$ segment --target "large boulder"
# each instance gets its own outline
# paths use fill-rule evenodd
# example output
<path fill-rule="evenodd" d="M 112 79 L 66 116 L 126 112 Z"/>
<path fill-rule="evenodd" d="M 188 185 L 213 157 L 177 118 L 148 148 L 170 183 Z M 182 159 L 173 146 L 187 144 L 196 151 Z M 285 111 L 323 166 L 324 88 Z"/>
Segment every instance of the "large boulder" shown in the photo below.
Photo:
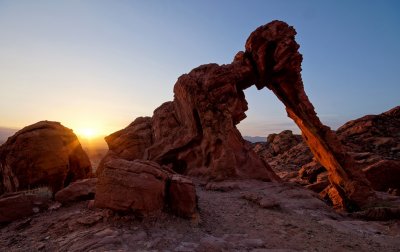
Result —
<path fill-rule="evenodd" d="M 194 218 L 197 211 L 197 199 L 195 187 L 192 181 L 188 178 L 175 173 L 167 168 L 163 168 L 157 163 L 150 161 L 138 160 L 130 161 L 122 159 L 112 159 L 105 163 L 103 172 L 99 176 L 96 189 L 95 206 L 101 208 L 107 208 L 116 211 L 128 213 L 130 212 L 141 216 L 145 216 L 157 214 L 163 210 L 169 210 L 176 215 L 187 218 Z"/>
<path fill-rule="evenodd" d="M 86 200 L 93 199 L 95 195 L 95 191 L 97 182 L 97 178 L 88 178 L 90 179 L 85 179 L 76 181 L 71 183 L 71 184 L 57 192 L 55 195 L 55 200 L 61 203 L 65 203 L 77 201 L 82 200 Z"/>
<path fill-rule="evenodd" d="M 142 159 L 144 155 L 147 148 L 151 146 L 152 142 L 152 138 L 151 117 L 138 117 L 129 125 L 125 128 L 114 133 L 106 137 L 105 139 L 109 147 L 109 151 L 100 163 L 95 173 L 99 176 L 102 172 L 104 167 L 104 163 L 113 158 L 116 157 L 128 160 Z"/>
<path fill-rule="evenodd" d="M 66 128 L 57 122 L 46 121 L 42 121 L 26 127 L 25 127 L 7 140 L 4 144 L 0 146 L 0 194 L 6 192 L 11 192 L 43 186 L 49 186 L 54 193 L 63 188 L 73 181 L 90 177 L 92 173 L 91 168 L 91 164 L 86 154 L 83 150 L 76 136 L 71 129 Z"/>
<path fill-rule="evenodd" d="M 165 192 L 166 182 L 168 178 L 168 173 L 162 170 L 158 164 L 150 161 L 134 160 L 136 161 L 129 161 L 122 159 L 113 159 L 105 164 L 103 172 L 99 176 L 96 189 L 95 206 L 101 208 L 108 208 L 116 211 L 127 212 L 133 212 L 140 215 L 148 215 L 162 210 L 165 203 Z"/>
<path fill-rule="evenodd" d="M 46 187 L 41 187 L 34 190 L 23 191 L 19 192 L 10 193 L 6 193 L 0 196 L 0 224 L 4 223 L 8 223 L 21 218 L 26 217 L 47 209 L 49 203 L 52 196 L 52 192 Z"/>
<path fill-rule="evenodd" d="M 168 195 L 167 199 L 167 203 L 171 211 L 175 214 L 179 216 L 190 218 L 194 217 L 194 215 L 197 211 L 197 197 L 195 187 L 192 181 L 188 178 L 178 174 L 175 174 L 171 176 L 169 184 L 167 193 Z"/>
<path fill-rule="evenodd" d="M 286 152 L 301 142 L 302 142 L 302 139 L 300 135 L 296 135 L 292 133 L 293 132 L 289 130 L 285 130 L 277 134 L 272 134 L 268 135 L 267 140 L 269 152 L 272 156 L 275 156 L 282 153 Z"/>
<path fill-rule="evenodd" d="M 363 169 L 368 179 L 371 182 L 371 186 L 376 190 L 381 191 L 387 191 L 390 189 L 395 189 L 400 191 L 400 160 L 382 160 L 369 166 Z"/>

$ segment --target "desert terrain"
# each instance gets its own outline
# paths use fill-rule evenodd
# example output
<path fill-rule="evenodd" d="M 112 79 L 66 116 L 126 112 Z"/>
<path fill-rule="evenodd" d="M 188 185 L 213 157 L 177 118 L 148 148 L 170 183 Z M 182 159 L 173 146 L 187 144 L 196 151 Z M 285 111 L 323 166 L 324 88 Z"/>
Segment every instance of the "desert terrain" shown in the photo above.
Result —
<path fill-rule="evenodd" d="M 8 138 L 0 147 L 0 247 L 2 251 L 287 251 L 400 251 L 400 106 L 395 107 L 376 115 L 369 115 L 349 121 L 334 131 L 322 123 L 305 91 L 301 75 L 302 56 L 295 38 L 296 30 L 284 22 L 275 20 L 258 28 L 250 34 L 243 51 L 238 52 L 231 63 L 226 65 L 210 64 L 202 65 L 179 77 L 174 87 L 174 100 L 163 103 L 149 117 L 138 117 L 126 127 L 105 137 L 107 148 L 92 148 L 80 141 L 72 130 L 57 122 L 44 120 L 25 127 Z M 287 130 L 266 137 L 266 142 L 252 143 L 244 140 L 236 126 L 246 118 L 247 102 L 243 91 L 251 86 L 270 89 L 284 105 L 288 115 L 301 130 L 302 136 Z"/>

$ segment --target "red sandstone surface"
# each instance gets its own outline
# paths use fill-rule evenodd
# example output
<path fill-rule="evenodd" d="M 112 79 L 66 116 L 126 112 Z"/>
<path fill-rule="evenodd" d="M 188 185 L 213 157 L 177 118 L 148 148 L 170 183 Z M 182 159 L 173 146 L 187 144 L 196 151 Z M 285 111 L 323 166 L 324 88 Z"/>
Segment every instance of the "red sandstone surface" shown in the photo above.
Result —
<path fill-rule="evenodd" d="M 82 148 L 75 134 L 69 129 L 56 122 L 46 121 L 42 121 L 26 127 L 25 127 L 7 140 L 4 144 L 0 146 L 0 195 L 4 192 L 14 192 L 20 190 L 32 189 L 44 186 L 49 186 L 54 193 L 63 188 L 73 181 L 90 177 L 92 174 L 91 165 L 88 157 Z"/>

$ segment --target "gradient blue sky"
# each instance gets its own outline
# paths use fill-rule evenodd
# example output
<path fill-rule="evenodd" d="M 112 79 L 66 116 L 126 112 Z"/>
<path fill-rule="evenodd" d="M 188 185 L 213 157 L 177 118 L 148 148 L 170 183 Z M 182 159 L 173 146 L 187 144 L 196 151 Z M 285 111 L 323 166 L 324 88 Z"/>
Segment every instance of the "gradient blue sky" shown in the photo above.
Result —
<path fill-rule="evenodd" d="M 179 76 L 202 64 L 214 62 L 221 64 L 230 63 L 237 51 L 244 49 L 244 44 L 249 34 L 257 27 L 276 19 L 285 21 L 296 28 L 298 34 L 296 38 L 304 58 L 302 71 L 305 88 L 323 122 L 334 128 L 348 120 L 367 114 L 379 113 L 400 104 L 400 1 L 233 1 L 49 1 L 0 1 L 0 126 L 19 128 L 45 119 L 59 121 L 72 129 L 93 128 L 102 133 L 107 134 L 126 126 L 138 116 L 152 115 L 152 111 L 164 102 L 173 99 L 173 86 Z M 248 118 L 238 125 L 244 135 L 258 135 L 262 136 L 285 129 L 295 129 L 294 125 L 287 117 L 283 106 L 269 90 L 251 88 L 245 92 L 249 105 Z"/>

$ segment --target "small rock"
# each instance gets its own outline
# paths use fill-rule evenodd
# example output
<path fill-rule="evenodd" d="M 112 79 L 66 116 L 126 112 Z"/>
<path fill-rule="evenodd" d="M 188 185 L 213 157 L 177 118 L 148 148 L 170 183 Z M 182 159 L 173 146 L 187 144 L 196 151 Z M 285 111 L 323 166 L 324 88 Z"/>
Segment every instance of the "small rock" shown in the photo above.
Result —
<path fill-rule="evenodd" d="M 48 208 L 48 210 L 52 211 L 57 210 L 63 205 L 59 202 L 55 202 L 51 204 L 50 205 Z"/>
<path fill-rule="evenodd" d="M 36 245 L 36 249 L 39 250 L 43 250 L 45 247 L 45 243 L 40 242 Z"/>
<path fill-rule="evenodd" d="M 211 252 L 216 251 L 214 252 L 221 251 L 229 251 L 229 245 L 224 239 L 215 237 L 213 236 L 209 236 L 200 240 L 200 243 L 196 251 L 207 251 Z"/>
<path fill-rule="evenodd" d="M 77 219 L 77 223 L 87 226 L 92 226 L 101 220 L 102 220 L 103 216 L 99 215 L 101 214 L 97 214 L 95 215 L 84 217 Z"/>
<path fill-rule="evenodd" d="M 29 226 L 32 220 L 32 218 L 27 218 L 16 225 L 15 230 L 20 230 L 24 229 Z"/>
<path fill-rule="evenodd" d="M 191 252 L 196 250 L 196 249 L 199 245 L 200 244 L 189 242 L 182 242 L 177 246 L 179 247 L 176 247 L 174 251 L 181 252 Z"/>
<path fill-rule="evenodd" d="M 87 206 L 88 209 L 94 209 L 95 207 L 95 201 L 93 200 L 89 200 Z"/>
<path fill-rule="evenodd" d="M 59 202 L 64 203 L 82 200 L 94 199 L 97 180 L 97 178 L 90 178 L 88 179 L 84 179 L 76 181 L 72 183 L 63 189 L 59 191 L 55 194 L 55 199 Z"/>
<path fill-rule="evenodd" d="M 240 245 L 244 247 L 249 249 L 252 248 L 260 248 L 264 246 L 265 244 L 263 240 L 261 239 L 245 239 L 240 241 Z"/>
<path fill-rule="evenodd" d="M 241 188 L 237 182 L 227 181 L 223 181 L 225 182 L 210 182 L 206 184 L 205 189 L 208 190 L 226 192 L 236 190 Z"/>

